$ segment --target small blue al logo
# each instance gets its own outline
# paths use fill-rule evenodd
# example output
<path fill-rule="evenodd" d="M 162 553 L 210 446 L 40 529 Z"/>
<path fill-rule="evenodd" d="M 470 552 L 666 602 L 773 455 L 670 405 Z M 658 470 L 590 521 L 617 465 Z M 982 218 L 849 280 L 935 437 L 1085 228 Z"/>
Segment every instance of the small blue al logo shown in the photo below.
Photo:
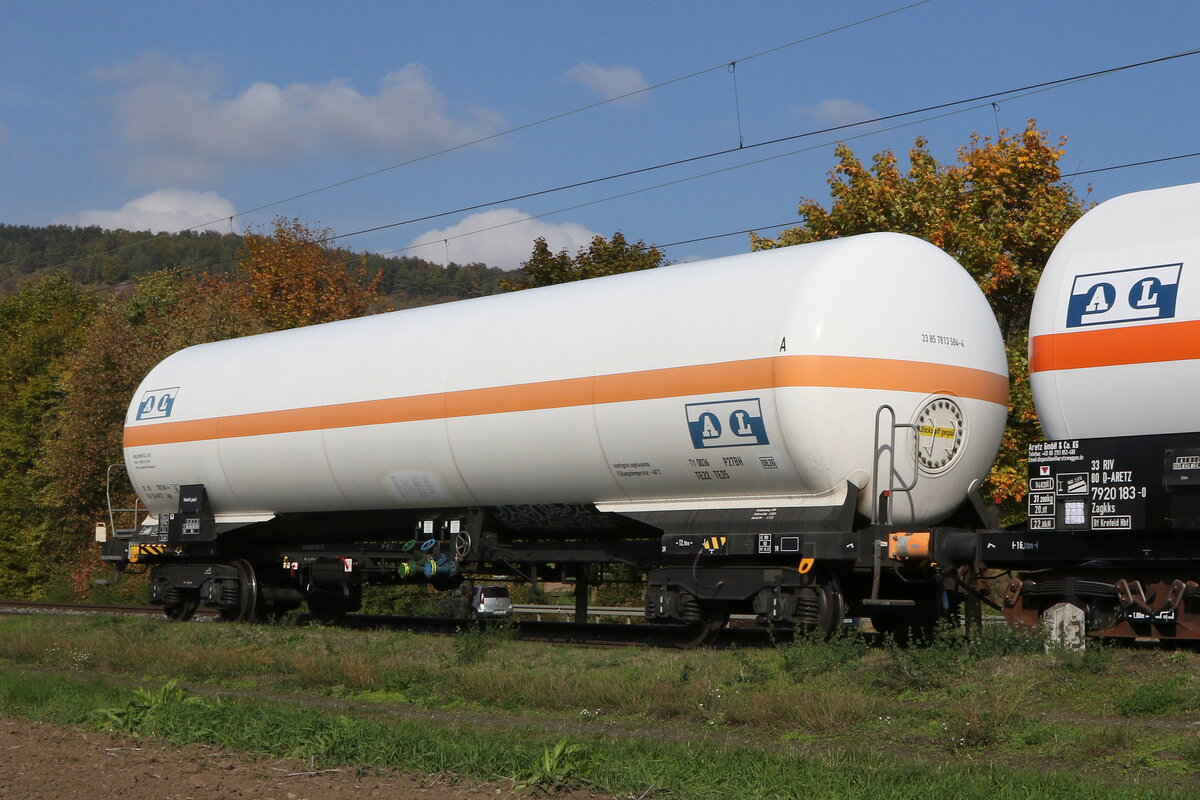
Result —
<path fill-rule="evenodd" d="M 164 418 L 170 417 L 179 387 L 171 387 L 162 389 L 148 390 L 144 393 L 138 407 L 136 419 L 140 420 Z"/>
<path fill-rule="evenodd" d="M 1182 263 L 1163 265 L 1075 276 L 1068 305 L 1066 325 L 1072 327 L 1174 318 Z"/>
<path fill-rule="evenodd" d="M 689 431 L 694 447 L 698 449 L 706 448 L 760 445 L 769 444 L 759 398 L 750 398 L 737 400 L 689 404 L 685 406 Z"/>

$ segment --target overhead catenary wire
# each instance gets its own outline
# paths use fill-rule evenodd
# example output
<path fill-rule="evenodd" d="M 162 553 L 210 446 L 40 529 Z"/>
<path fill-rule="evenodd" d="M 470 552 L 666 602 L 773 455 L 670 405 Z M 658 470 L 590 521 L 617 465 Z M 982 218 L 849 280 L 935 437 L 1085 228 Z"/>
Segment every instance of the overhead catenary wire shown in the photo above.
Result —
<path fill-rule="evenodd" d="M 804 220 L 798 218 L 786 222 L 762 225 L 716 234 L 712 234 L 660 244 L 656 243 L 648 245 L 660 250 L 673 247 L 775 229 L 802 224 Z M 1060 174 L 1060 178 L 1067 178 L 1090 174 L 1150 165 L 1190 158 L 1200 157 L 1200 151 L 1124 163 Z M 130 280 L 109 286 L 97 287 L 85 290 L 92 293 L 109 292 L 133 286 L 135 282 Z M 391 255 L 402 250 L 395 250 L 369 254 L 380 257 Z M 182 267 L 177 271 L 190 272 L 192 268 Z M 349 265 L 352 261 L 343 261 L 338 265 L 343 266 Z M 442 242 L 448 246 L 448 240 L 443 238 Z"/>
<path fill-rule="evenodd" d="M 820 149 L 836 143 L 834 140 L 821 143 L 685 177 L 608 196 L 537 214 L 527 215 L 520 218 L 453 235 L 446 238 L 453 240 L 496 230 L 529 221 L 608 202 L 737 170 Z M 851 141 L 987 107 L 995 95 L 989 95 L 977 98 L 983 102 L 901 123 L 886 128 L 864 131 L 852 136 L 841 137 L 838 141 Z M 1012 100 L 1022 98 L 1093 78 L 1112 71 L 1108 71 L 1038 84 L 1023 90 L 1013 90 Z M 377 253 L 377 255 L 388 255 L 405 252 L 427 246 L 433 242 L 423 242 L 418 244 Z M 772 143 L 798 139 L 813 134 L 802 134 L 773 140 Z M 944 109 L 959 103 L 947 103 L 932 107 Z M 892 115 L 878 119 L 896 119 L 909 113 Z M 866 123 L 853 123 L 839 128 L 857 127 Z M 750 145 L 741 149 L 749 149 L 760 145 Z"/>
<path fill-rule="evenodd" d="M 788 222 L 757 226 L 718 234 L 714 234 L 660 244 L 652 245 L 658 249 L 663 249 L 717 239 L 798 225 L 804 222 L 798 218 Z M 1060 174 L 1060 179 L 1075 177 L 1084 175 L 1150 165 L 1190 158 L 1200 157 L 1200 152 L 1188 153 L 1130 162 Z"/>
<path fill-rule="evenodd" d="M 1064 178 L 1073 177 L 1139 166 L 1143 166 L 1167 162 L 1196 157 L 1200 156 L 1200 152 L 1193 152 L 1191 153 L 1181 154 L 1109 166 L 1076 171 L 1068 173 L 1063 173 L 1060 177 Z"/>
<path fill-rule="evenodd" d="M 707 67 L 612 97 L 526 123 L 498 132 L 400 162 L 246 210 L 232 216 L 237 217 L 268 209 L 281 204 L 306 197 L 427 160 L 572 116 L 583 112 L 631 98 L 654 90 L 685 81 L 728 67 L 732 63 L 752 60 L 894 15 L 930 3 L 934 0 L 918 0 L 900 7 L 866 17 L 779 45 L 727 62 Z M 195 227 L 202 227 L 213 223 L 209 222 Z"/>
<path fill-rule="evenodd" d="M 732 63 L 756 59 L 897 14 L 930 3 L 934 0 L 917 0 L 905 5 L 863 18 L 738 58 L 733 62 L 723 62 L 641 88 L 532 121 L 383 167 L 269 202 L 232 214 L 184 228 L 180 232 L 200 230 L 228 221 L 232 232 L 234 219 L 265 210 L 425 161 L 617 102 L 726 68 Z M 125 244 L 94 255 L 106 255 L 145 244 L 146 240 Z M 79 262 L 82 258 L 68 261 L 50 268 L 57 269 Z M 164 233 L 152 238 L 169 235 Z"/>
<path fill-rule="evenodd" d="M 1133 69 L 1200 54 L 1200 48 L 1192 50 L 1067 77 L 935 104 L 858 121 L 804 132 L 718 150 L 580 181 L 493 200 L 361 229 L 329 237 L 331 241 L 478 210 L 623 178 L 795 140 L 894 120 L 909 116 L 985 101 L 984 106 L 992 105 L 999 98 L 1009 100 L 1039 91 L 1068 85 Z M 870 132 L 887 132 L 903 125 Z M 973 106 L 962 111 L 974 110 L 980 106 Z"/>
<path fill-rule="evenodd" d="M 1030 84 L 1017 88 L 991 92 L 987 94 L 964 98 L 959 100 L 933 104 L 929 106 L 881 116 L 875 118 L 857 121 L 850 124 L 826 127 L 819 130 L 807 131 L 789 136 L 765 140 L 747 145 L 740 144 L 735 148 L 728 148 L 699 155 L 682 158 L 673 161 L 656 164 L 651 166 L 628 170 L 624 172 L 601 176 L 597 178 L 574 182 L 574 184 L 556 186 L 542 190 L 520 194 L 467 206 L 458 207 L 454 209 L 417 217 L 412 217 L 398 221 L 352 231 L 348 233 L 329 237 L 326 241 L 333 241 L 349 237 L 397 227 L 418 222 L 423 222 L 442 217 L 454 215 L 458 213 L 481 210 L 492 206 L 535 197 L 539 197 L 556 192 L 560 192 L 613 180 L 644 173 L 653 172 L 653 170 L 663 169 L 680 166 L 683 164 L 705 160 L 711 158 L 732 154 L 739 151 L 753 149 L 807 137 L 818 136 L 823 133 L 829 133 L 847 130 L 851 128 L 867 125 L 878 124 L 878 122 L 893 120 L 938 109 L 951 108 L 978 101 L 987 101 L 991 104 L 996 102 L 997 98 L 1002 98 L 1006 101 L 1037 91 L 1054 88 L 1105 76 L 1116 73 L 1178 59 L 1186 58 L 1200 53 L 1200 47 L 1182 52 L 1166 55 L 1122 65 L 1080 74 L 1071 77 L 1049 80 L 1035 84 Z M 877 16 L 863 19 L 822 33 L 776 47 L 748 56 L 744 60 L 776 52 L 778 50 L 793 46 L 836 31 L 851 28 L 856 25 L 906 10 L 915 6 L 921 5 L 932 0 L 925 0 L 917 2 Z M 47 270 L 58 270 L 87 259 L 94 258 L 98 255 L 106 255 L 121 251 L 129 247 L 136 247 L 170 234 L 159 234 L 145 239 L 126 243 L 120 246 L 108 249 L 100 253 L 96 253 L 68 260 L 63 263 L 52 266 L 46 267 Z M 622 96 L 598 103 L 594 103 L 576 110 L 584 110 L 605 104 L 607 102 L 612 102 L 624 97 L 671 83 L 676 83 L 687 78 L 722 68 L 726 68 L 728 64 L 711 67 L 700 71 L 651 86 L 645 90 L 638 90 Z M 542 216 L 550 216 L 550 213 L 558 213 L 575 209 L 588 205 L 592 205 L 621 197 L 625 197 L 639 192 L 631 192 L 608 198 L 604 198 L 587 203 L 571 206 L 567 208 L 527 218 L 538 218 Z M 494 225 L 494 227 L 452 236 L 451 240 L 464 235 L 471 235 L 494 229 L 505 225 Z M 234 217 L 243 215 L 252 211 L 237 212 L 234 216 L 224 217 L 213 222 L 225 222 L 227 218 L 231 226 Z M 194 230 L 205 227 L 210 224 L 215 224 L 210 222 L 200 224 L 183 230 Z M 870 132 L 872 134 L 886 132 L 902 126 L 895 126 Z M 393 249 L 382 254 L 402 252 L 413 247 Z M 568 112 L 545 119 L 547 121 L 557 119 L 574 112 Z M 670 186 L 680 181 L 673 181 L 658 186 Z M 525 221 L 523 218 L 516 221 L 504 224 L 514 224 Z M 925 121 L 929 119 L 940 119 L 941 114 L 921 121 Z M 786 155 L 792 155 L 805 150 L 799 150 Z M 391 168 L 400 167 L 404 164 L 395 164 Z M 645 191 L 649 191 L 656 187 L 647 187 Z M 967 108 L 962 110 L 973 110 L 973 108 Z M 858 137 L 847 137 L 847 140 L 851 138 L 860 138 Z M 716 170 L 716 172 L 724 172 L 724 170 Z M 750 162 L 749 166 L 757 162 Z M 383 170 L 376 170 L 376 174 Z"/>

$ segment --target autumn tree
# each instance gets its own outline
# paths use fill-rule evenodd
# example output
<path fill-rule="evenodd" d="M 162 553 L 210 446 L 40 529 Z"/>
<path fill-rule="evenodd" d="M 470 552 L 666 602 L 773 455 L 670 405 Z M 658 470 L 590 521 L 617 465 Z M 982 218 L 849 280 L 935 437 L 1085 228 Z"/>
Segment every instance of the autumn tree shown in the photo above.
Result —
<path fill-rule="evenodd" d="M 52 546 L 59 527 L 48 511 L 54 505 L 54 482 L 38 469 L 52 438 L 48 434 L 64 391 L 64 376 L 68 359 L 81 340 L 95 312 L 97 299 L 61 274 L 24 284 L 19 291 L 0 301 L 0 597 L 36 596 L 63 562 L 62 554 Z"/>
<path fill-rule="evenodd" d="M 34 441 L 20 444 L 42 489 L 36 497 L 42 517 L 53 522 L 37 538 L 43 559 L 57 565 L 57 570 L 43 570 L 27 583 L 32 594 L 65 577 L 79 595 L 88 592 L 90 581 L 100 567 L 90 535 L 91 526 L 106 515 L 105 476 L 108 465 L 122 462 L 122 433 L 125 414 L 138 383 L 156 363 L 176 351 L 192 345 L 288 327 L 340 319 L 365 313 L 376 297 L 375 284 L 362 270 L 346 270 L 348 254 L 323 247 L 328 231 L 313 232 L 296 221 L 276 220 L 272 235 L 247 235 L 239 274 L 197 275 L 186 269 L 160 270 L 138 278 L 132 291 L 97 302 L 88 321 L 75 327 L 73 334 L 55 332 L 61 353 L 42 380 L 54 382 Z M 132 503 L 127 484 L 123 481 L 119 503 Z"/>
<path fill-rule="evenodd" d="M 269 328 L 252 314 L 237 283 L 179 272 L 157 272 L 140 278 L 129 295 L 107 297 L 67 360 L 56 430 L 57 443 L 48 448 L 45 468 L 55 479 L 58 497 L 66 508 L 92 513 L 103 500 L 103 473 L 108 464 L 120 461 L 123 424 L 127 408 L 138 384 L 154 365 L 177 350 L 196 344 L 265 332 Z"/>
<path fill-rule="evenodd" d="M 45 537 L 45 549 L 66 567 L 64 574 L 78 597 L 84 597 L 101 568 L 90 533 L 93 523 L 107 518 L 105 488 L 108 465 L 122 463 L 122 442 L 125 413 L 139 383 L 154 365 L 173 352 L 195 344 L 264 332 L 268 327 L 250 311 L 242 285 L 228 279 L 192 275 L 184 271 L 163 271 L 142 276 L 128 295 L 108 296 L 76 337 L 71 353 L 64 358 L 60 389 L 53 414 L 47 421 L 36 470 L 52 489 L 45 495 L 45 514 L 55 520 L 55 529 Z M 117 472 L 114 499 L 118 507 L 131 507 L 133 496 L 124 475 Z"/>
<path fill-rule="evenodd" d="M 289 328 L 355 317 L 365 314 L 378 297 L 379 274 L 369 277 L 364 258 L 354 258 L 344 251 L 332 249 L 325 245 L 332 232 L 328 230 L 313 230 L 296 219 L 275 218 L 270 235 L 247 233 L 238 262 L 247 281 L 250 307 L 273 329 Z M 353 269 L 347 268 L 352 260 L 360 265 Z"/>
<path fill-rule="evenodd" d="M 648 269 L 660 266 L 664 263 L 664 255 L 659 249 L 640 240 L 631 245 L 619 231 L 609 239 L 596 235 L 586 248 L 581 248 L 572 256 L 565 248 L 553 254 L 543 236 L 536 239 L 530 258 L 522 263 L 518 278 L 500 281 L 502 288 L 507 291 L 552 285 L 590 278 Z"/>
<path fill-rule="evenodd" d="M 1024 458 L 1028 442 L 1041 436 L 1029 387 L 1026 353 L 1029 314 L 1040 273 L 1056 243 L 1085 209 L 1070 186 L 1062 182 L 1059 161 L 1064 151 L 1065 137 L 1052 144 L 1032 119 L 1019 135 L 1002 131 L 995 141 L 975 134 L 958 152 L 955 163 L 938 164 L 923 138 L 918 138 L 909 153 L 909 169 L 903 173 L 892 151 L 877 153 L 867 168 L 845 143 L 836 148 L 838 162 L 829 178 L 832 200 L 829 210 L 813 199 L 803 199 L 798 208 L 802 225 L 782 231 L 775 240 L 752 235 L 753 249 L 766 249 L 876 231 L 898 231 L 926 239 L 952 255 L 971 274 L 990 301 L 1006 343 L 1011 379 L 1009 420 L 998 461 L 990 473 L 987 490 L 992 498 L 1005 503 L 1004 512 L 1015 515 L 1025 492 Z"/>

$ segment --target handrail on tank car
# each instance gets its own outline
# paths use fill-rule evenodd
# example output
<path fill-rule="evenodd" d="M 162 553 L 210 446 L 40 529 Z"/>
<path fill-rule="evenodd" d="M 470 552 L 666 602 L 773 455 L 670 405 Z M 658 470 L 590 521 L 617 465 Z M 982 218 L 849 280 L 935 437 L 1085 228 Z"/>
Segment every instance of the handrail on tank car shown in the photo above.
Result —
<path fill-rule="evenodd" d="M 893 495 L 897 493 L 907 493 L 911 503 L 911 493 L 915 488 L 920 478 L 917 426 L 912 423 L 897 423 L 894 407 L 884 403 L 876 411 L 875 418 L 872 490 L 876 492 L 876 502 L 872 509 L 872 524 L 892 525 L 891 511 Z M 880 599 L 883 554 L 886 542 L 875 538 L 872 548 L 872 580 L 870 596 L 861 601 L 864 606 L 910 607 L 916 604 L 910 599 Z M 895 459 L 896 431 L 906 428 L 914 431 L 913 444 L 914 473 L 911 482 L 905 483 L 896 469 Z M 879 466 L 885 455 L 889 459 L 887 489 L 879 493 Z M 885 412 L 891 417 L 889 437 L 886 444 L 881 443 L 880 423 Z M 897 488 L 897 480 L 902 481 Z"/>
<path fill-rule="evenodd" d="M 872 509 L 872 523 L 877 524 L 891 524 L 891 507 L 893 494 L 900 493 L 910 494 L 915 490 L 920 474 L 919 468 L 915 468 L 911 482 L 905 483 L 896 469 L 895 456 L 896 430 L 906 428 L 916 432 L 917 426 L 912 423 L 898 423 L 895 409 L 888 404 L 883 404 L 877 410 L 875 416 L 872 488 L 876 493 L 877 500 Z M 888 470 L 888 485 L 885 493 L 879 492 L 879 466 L 884 455 L 889 459 Z M 889 438 L 886 444 L 880 442 L 880 421 L 885 412 L 891 416 Z M 914 434 L 913 445 L 913 453 L 914 467 L 917 463 L 917 438 Z M 880 502 L 880 498 L 886 498 L 886 502 Z M 896 484 L 897 479 L 901 480 L 900 486 Z M 881 509 L 885 512 L 881 520 Z"/>
<path fill-rule="evenodd" d="M 140 521 L 139 514 L 148 513 L 147 509 L 141 504 L 140 499 L 135 492 L 135 502 L 133 508 L 114 508 L 112 500 L 112 475 L 114 468 L 127 469 L 123 463 L 109 464 L 106 473 L 106 501 L 108 509 L 109 527 L 115 537 L 121 534 L 130 535 L 136 531 Z M 132 521 L 131 527 L 127 529 L 118 529 L 115 523 L 116 514 L 129 514 Z"/>

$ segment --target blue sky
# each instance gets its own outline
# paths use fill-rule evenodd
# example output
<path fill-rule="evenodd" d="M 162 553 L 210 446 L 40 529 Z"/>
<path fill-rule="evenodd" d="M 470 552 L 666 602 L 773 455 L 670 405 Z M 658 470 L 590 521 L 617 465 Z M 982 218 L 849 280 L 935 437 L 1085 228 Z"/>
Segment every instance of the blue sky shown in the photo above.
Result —
<path fill-rule="evenodd" d="M 1164 56 L 1200 47 L 1200 4 L 1185 0 L 1138 3 L 932 0 L 901 11 L 911 0 L 844 2 L 425 2 L 79 2 L 0 0 L 0 223 L 79 224 L 174 230 L 215 220 L 219 230 L 261 228 L 278 214 L 343 234 L 379 226 L 394 226 L 340 240 L 356 249 L 515 267 L 541 234 L 555 247 L 576 248 L 597 233 L 666 244 L 787 222 L 804 195 L 825 201 L 834 142 L 845 137 L 863 158 L 888 147 L 903 153 L 917 135 L 927 136 L 937 157 L 948 160 L 973 132 L 994 136 L 998 127 L 1020 130 L 1031 116 L 1053 137 L 1069 136 L 1063 170 L 1073 172 L 1200 151 L 1200 54 L 1028 95 L 928 114 L 731 153 L 611 181 L 403 225 L 398 222 L 828 127 Z M 1130 191 L 1200 180 L 1200 157 L 1076 177 L 1073 185 L 1095 202 Z M 748 237 L 742 235 L 669 246 L 673 261 L 745 252 Z M 695 74 L 647 92 L 523 128 L 615 95 Z M 381 169 L 377 174 L 294 199 L 289 198 Z M 486 141 L 432 155 L 478 138 Z"/>

